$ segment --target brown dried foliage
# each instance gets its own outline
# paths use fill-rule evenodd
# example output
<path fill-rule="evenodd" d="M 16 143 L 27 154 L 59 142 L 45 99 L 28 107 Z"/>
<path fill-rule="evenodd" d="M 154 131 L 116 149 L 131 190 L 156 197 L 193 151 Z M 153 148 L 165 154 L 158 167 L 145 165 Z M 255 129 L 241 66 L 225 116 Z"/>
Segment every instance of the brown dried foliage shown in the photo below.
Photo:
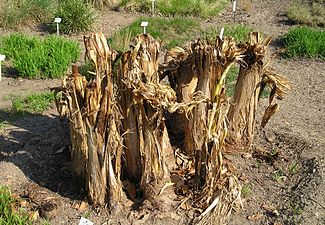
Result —
<path fill-rule="evenodd" d="M 280 100 L 290 87 L 288 81 L 282 76 L 267 68 L 271 61 L 264 62 L 268 55 L 268 46 L 270 39 L 262 40 L 258 33 L 251 33 L 249 43 L 237 43 L 231 38 L 226 37 L 222 40 L 217 37 L 213 42 L 198 40 L 194 42 L 186 49 L 177 47 L 166 53 L 164 63 L 159 63 L 160 44 L 149 35 L 142 34 L 137 37 L 136 44 L 128 51 L 123 53 L 119 64 L 113 77 L 113 66 L 118 54 L 108 46 L 105 38 L 100 32 L 84 38 L 87 58 L 95 64 L 95 79 L 87 81 L 74 66 L 73 73 L 64 80 L 62 87 L 57 89 L 56 103 L 61 116 L 67 115 L 70 120 L 71 148 L 74 169 L 77 175 L 85 179 L 89 197 L 93 204 L 103 205 L 107 203 L 114 205 L 123 199 L 122 180 L 130 198 L 135 201 L 137 190 L 143 190 L 146 198 L 159 196 L 170 183 L 170 175 L 171 171 L 183 180 L 180 192 L 186 196 L 185 200 L 192 199 L 192 205 L 206 209 L 199 218 L 203 224 L 221 222 L 237 204 L 241 205 L 240 196 L 240 187 L 236 180 L 234 167 L 227 161 L 222 160 L 225 150 L 249 148 L 253 140 L 256 109 L 261 91 L 268 84 L 271 88 L 268 106 L 261 122 L 263 128 L 278 108 L 277 103 L 273 103 L 276 95 Z M 225 80 L 230 68 L 235 62 L 241 65 L 233 99 L 225 97 Z M 170 133 L 177 130 L 185 136 L 180 150 L 175 151 L 170 142 L 166 126 L 166 112 L 171 113 Z M 162 79 L 168 75 L 169 84 L 163 84 Z M 208 214 L 213 211 L 218 215 L 212 218 Z M 176 190 L 178 186 L 177 181 L 174 185 Z"/>

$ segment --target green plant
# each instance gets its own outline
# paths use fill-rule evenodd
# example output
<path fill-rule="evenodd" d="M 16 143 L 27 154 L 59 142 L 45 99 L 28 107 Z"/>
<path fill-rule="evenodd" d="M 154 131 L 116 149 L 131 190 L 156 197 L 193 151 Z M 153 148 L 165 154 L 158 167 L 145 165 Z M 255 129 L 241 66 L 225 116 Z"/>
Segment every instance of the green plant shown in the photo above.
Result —
<path fill-rule="evenodd" d="M 236 41 L 241 42 L 245 42 L 248 38 L 249 33 L 253 31 L 253 29 L 247 26 L 243 25 L 227 25 L 225 26 L 224 27 L 224 36 L 233 37 Z M 204 37 L 210 39 L 212 39 L 220 35 L 220 33 L 221 27 L 210 27 L 204 31 Z"/>
<path fill-rule="evenodd" d="M 16 28 L 20 25 L 26 25 L 31 23 L 40 22 L 46 22 L 53 17 L 53 14 L 57 6 L 57 0 L 23 0 L 25 1 L 17 0 L 0 0 L 0 26 L 7 28 Z"/>
<path fill-rule="evenodd" d="M 84 0 L 84 3 L 92 5 L 95 7 L 99 8 L 108 7 L 114 8 L 115 7 L 118 5 L 118 0 Z"/>
<path fill-rule="evenodd" d="M 241 192 L 243 198 L 246 198 L 251 192 L 251 185 L 249 183 L 245 183 L 242 187 Z"/>
<path fill-rule="evenodd" d="M 226 77 L 226 95 L 229 97 L 233 97 L 235 88 L 235 86 L 238 74 L 239 74 L 239 67 L 237 66 L 233 67 L 231 67 Z"/>
<path fill-rule="evenodd" d="M 171 19 L 161 18 L 141 17 L 128 26 L 120 30 L 112 35 L 108 40 L 114 49 L 123 50 L 129 49 L 126 43 L 128 43 L 128 40 L 133 39 L 139 34 L 143 32 L 143 30 L 140 26 L 142 21 L 148 21 L 149 25 L 146 31 L 151 34 L 155 38 L 161 40 L 163 45 L 167 48 L 178 46 L 182 46 L 186 42 L 193 38 L 193 36 L 197 34 L 200 29 L 200 25 L 196 20 L 180 18 L 176 17 Z"/>
<path fill-rule="evenodd" d="M 325 7 L 324 3 L 318 2 L 314 1 L 316 2 L 309 4 L 304 3 L 296 2 L 288 8 L 288 18 L 298 23 L 308 25 L 317 26 L 317 25 L 321 26 L 325 26 Z"/>
<path fill-rule="evenodd" d="M 61 37 L 51 36 L 45 39 L 40 39 L 35 37 L 31 37 L 20 34 L 13 34 L 11 35 L 0 38 L 0 50 L 7 55 L 12 62 L 13 66 L 18 72 L 18 76 L 26 78 L 55 78 L 63 76 L 70 64 L 79 58 L 80 52 L 79 43 L 65 39 Z"/>
<path fill-rule="evenodd" d="M 325 43 L 325 30 L 320 30 L 312 28 L 306 27 L 299 27 L 290 30 L 282 39 L 283 42 L 286 48 L 285 56 L 290 57 L 305 56 L 305 57 L 325 59 L 325 45 L 319 43 Z"/>
<path fill-rule="evenodd" d="M 32 223 L 27 214 L 27 213 L 20 208 L 18 208 L 18 204 L 17 200 L 13 198 L 9 189 L 9 188 L 0 185 L 0 224 L 9 225 L 27 225 L 32 224 Z"/>
<path fill-rule="evenodd" d="M 289 206 L 292 212 L 292 215 L 296 216 L 301 215 L 303 211 L 300 207 L 300 206 L 295 204 L 292 202 L 290 202 Z"/>
<path fill-rule="evenodd" d="M 282 180 L 286 177 L 283 172 L 282 170 L 277 170 L 273 172 L 274 178 L 277 182 L 281 181 Z"/>
<path fill-rule="evenodd" d="M 278 149 L 275 147 L 273 147 L 270 154 L 272 156 L 277 156 L 278 154 Z"/>
<path fill-rule="evenodd" d="M 12 102 L 12 107 L 15 113 L 22 113 L 26 112 L 35 113 L 41 113 L 45 111 L 45 110 L 49 108 L 54 100 L 54 96 L 52 92 L 46 92 L 48 93 L 33 94 L 23 97 L 19 96 L 13 99 Z"/>
<path fill-rule="evenodd" d="M 203 18 L 214 17 L 218 15 L 225 7 L 227 4 L 227 0 L 181 0 L 183 1 L 177 0 L 166 0 L 162 1 L 157 1 L 156 6 L 156 10 L 160 13 L 166 16 L 194 16 Z M 148 12 L 147 13 L 151 12 L 151 0 L 134 0 L 130 1 L 126 0 L 122 0 L 119 7 L 132 11 Z"/>
<path fill-rule="evenodd" d="M 291 176 L 295 175 L 298 171 L 299 167 L 298 169 L 298 163 L 295 161 L 294 161 L 289 165 L 288 169 L 290 177 Z"/>
<path fill-rule="evenodd" d="M 68 34 L 73 33 L 83 32 L 91 30 L 91 29 L 95 22 L 95 14 L 94 10 L 92 6 L 84 3 L 83 0 L 64 0 L 60 3 L 58 8 L 56 12 L 55 11 L 55 16 L 58 17 L 62 18 L 62 22 L 60 24 L 60 30 L 63 32 Z"/>

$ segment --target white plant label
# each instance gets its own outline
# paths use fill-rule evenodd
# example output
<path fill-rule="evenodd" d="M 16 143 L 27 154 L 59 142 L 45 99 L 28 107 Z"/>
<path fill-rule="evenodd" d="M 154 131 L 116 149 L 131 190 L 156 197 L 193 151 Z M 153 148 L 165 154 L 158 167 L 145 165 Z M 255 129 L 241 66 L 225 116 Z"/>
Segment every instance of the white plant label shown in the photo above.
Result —
<path fill-rule="evenodd" d="M 236 10 L 236 0 L 234 0 L 233 3 L 233 12 L 237 11 Z"/>
<path fill-rule="evenodd" d="M 155 8 L 155 1 L 157 0 L 152 0 L 152 14 L 154 14 Z"/>
<path fill-rule="evenodd" d="M 221 41 L 223 39 L 224 31 L 224 27 L 222 27 L 220 31 L 220 36 L 219 34 Z"/>
<path fill-rule="evenodd" d="M 143 27 L 143 33 L 146 34 L 146 27 L 148 26 L 149 22 L 145 21 L 141 22 L 141 25 L 139 26 Z"/>
<path fill-rule="evenodd" d="M 54 23 L 59 23 L 63 20 L 61 18 L 57 17 L 56 19 L 55 17 Z"/>
<path fill-rule="evenodd" d="M 94 225 L 94 223 L 87 219 L 83 217 L 81 217 L 81 218 L 78 225 Z"/>
<path fill-rule="evenodd" d="M 55 17 L 54 23 L 56 23 L 57 29 L 57 35 L 59 35 L 59 23 L 63 20 L 61 18 L 57 17 L 56 19 Z"/>

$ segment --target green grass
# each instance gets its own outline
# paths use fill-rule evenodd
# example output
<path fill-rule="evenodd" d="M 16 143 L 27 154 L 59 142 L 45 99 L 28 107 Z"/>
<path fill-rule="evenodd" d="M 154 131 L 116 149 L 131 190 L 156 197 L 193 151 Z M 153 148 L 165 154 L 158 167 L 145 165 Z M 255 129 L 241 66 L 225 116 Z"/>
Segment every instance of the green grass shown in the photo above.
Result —
<path fill-rule="evenodd" d="M 224 36 L 232 37 L 238 42 L 245 42 L 249 39 L 248 38 L 249 33 L 253 31 L 253 29 L 247 26 L 243 25 L 227 25 L 225 26 L 224 27 Z M 203 34 L 204 36 L 205 37 L 209 39 L 214 39 L 215 37 L 220 35 L 220 33 L 221 27 L 211 27 L 207 29 L 206 29 Z"/>
<path fill-rule="evenodd" d="M 241 191 L 242 197 L 244 198 L 248 197 L 251 193 L 251 187 L 250 183 L 247 183 L 243 185 Z"/>
<path fill-rule="evenodd" d="M 239 67 L 237 66 L 233 67 L 231 67 L 226 77 L 226 95 L 229 97 L 233 97 L 234 95 L 235 86 L 236 82 L 239 72 Z"/>
<path fill-rule="evenodd" d="M 292 176 L 298 173 L 299 169 L 298 163 L 294 161 L 289 165 L 288 169 L 289 175 Z"/>
<path fill-rule="evenodd" d="M 54 100 L 54 94 L 51 92 L 48 92 L 44 93 L 36 93 L 28 95 L 24 97 L 19 96 L 14 98 L 12 101 L 12 108 L 15 113 L 22 113 L 26 112 L 33 113 L 41 113 L 50 108 L 52 103 Z"/>
<path fill-rule="evenodd" d="M 302 3 L 298 1 L 297 1 L 292 5 L 288 8 L 288 18 L 300 24 L 302 24 L 314 26 L 325 26 L 325 1 L 319 0 L 318 1 L 314 1 L 310 4 Z"/>
<path fill-rule="evenodd" d="M 147 28 L 147 32 L 151 34 L 155 39 L 161 40 L 164 47 L 168 49 L 177 46 L 182 46 L 186 42 L 193 39 L 194 36 L 200 33 L 200 26 L 199 22 L 191 19 L 179 18 L 176 17 L 171 19 L 159 18 L 141 17 L 128 26 L 120 30 L 114 34 L 109 38 L 109 42 L 114 49 L 123 50 L 128 50 L 129 40 L 133 40 L 137 35 L 143 33 L 143 28 L 139 27 L 142 21 L 148 21 L 149 23 Z"/>
<path fill-rule="evenodd" d="M 223 11 L 227 4 L 227 0 L 165 0 L 163 1 L 156 1 L 156 11 L 166 16 L 192 16 L 204 18 L 215 17 L 222 11 Z M 138 11 L 147 13 L 151 13 L 151 0 L 121 0 L 120 7 L 130 11 Z"/>
<path fill-rule="evenodd" d="M 87 4 L 85 4 L 83 0 L 61 0 L 61 2 L 55 13 L 55 16 L 58 17 L 62 18 L 62 22 L 60 24 L 60 30 L 65 33 L 67 34 L 74 33 L 83 32 L 91 30 L 94 24 L 96 19 L 94 10 L 92 6 Z"/>
<path fill-rule="evenodd" d="M 312 28 L 306 27 L 295 28 L 290 30 L 282 39 L 283 42 L 287 50 L 286 51 L 285 56 L 290 57 L 296 57 L 300 56 L 312 58 L 316 58 L 325 59 L 325 30 L 320 30 Z"/>
<path fill-rule="evenodd" d="M 274 171 L 273 174 L 274 179 L 278 182 L 279 182 L 285 179 L 286 177 L 281 169 Z"/>
<path fill-rule="evenodd" d="M 26 212 L 21 209 L 17 207 L 18 203 L 17 200 L 12 197 L 10 190 L 6 187 L 0 185 L 0 224 L 7 225 L 27 225 L 32 224 L 32 223 Z"/>
<path fill-rule="evenodd" d="M 61 77 L 64 75 L 71 63 L 76 62 L 80 54 L 80 48 L 78 43 L 73 41 L 68 40 L 61 37 L 51 36 L 44 39 L 22 35 L 23 34 L 13 34 L 11 35 L 0 38 L 0 51 L 7 56 L 12 61 L 13 67 L 18 71 L 18 76 L 31 79 L 36 78 L 56 78 Z"/>
<path fill-rule="evenodd" d="M 22 25 L 27 25 L 32 24 L 38 22 L 48 22 L 53 19 L 53 14 L 57 6 L 57 0 L 23 0 L 25 1 L 19 0 L 0 0 L 0 27 L 11 28 L 16 28 Z"/>

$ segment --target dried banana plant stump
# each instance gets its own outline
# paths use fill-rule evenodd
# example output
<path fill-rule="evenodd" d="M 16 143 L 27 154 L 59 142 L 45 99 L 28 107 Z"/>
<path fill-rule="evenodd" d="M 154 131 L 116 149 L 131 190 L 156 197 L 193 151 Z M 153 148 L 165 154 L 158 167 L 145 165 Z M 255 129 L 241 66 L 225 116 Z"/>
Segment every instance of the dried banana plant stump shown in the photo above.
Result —
<path fill-rule="evenodd" d="M 274 101 L 281 99 L 290 87 L 288 80 L 268 67 L 273 58 L 267 61 L 270 38 L 262 39 L 257 32 L 250 34 L 248 43 L 236 43 L 233 38 L 226 37 L 222 39 L 218 37 L 209 41 L 196 40 L 184 49 L 177 47 L 167 52 L 163 63 L 159 63 L 160 43 L 147 34 L 139 35 L 130 50 L 119 54 L 108 46 L 106 39 L 101 33 L 95 33 L 84 37 L 86 56 L 93 64 L 95 68 L 92 77 L 88 80 L 78 72 L 77 66 L 73 66 L 73 73 L 65 78 L 61 87 L 56 90 L 56 105 L 61 116 L 68 116 L 70 124 L 71 153 L 75 175 L 83 180 L 90 202 L 95 205 L 114 207 L 122 204 L 127 198 L 134 202 L 145 199 L 156 202 L 161 202 L 165 199 L 181 199 L 179 206 L 186 203 L 196 208 L 201 208 L 202 212 L 194 222 L 205 224 L 222 224 L 235 207 L 241 207 L 241 188 L 236 177 L 235 165 L 222 159 L 228 150 L 240 151 L 249 149 L 253 142 L 255 121 L 259 97 L 266 86 L 270 86 L 269 104 L 260 123 L 263 128 L 279 107 Z M 231 67 L 236 63 L 240 65 L 233 97 L 226 96 L 226 78 Z M 179 133 L 182 145 L 172 146 L 169 135 Z M 165 77 L 168 77 L 168 83 L 160 81 Z"/>

